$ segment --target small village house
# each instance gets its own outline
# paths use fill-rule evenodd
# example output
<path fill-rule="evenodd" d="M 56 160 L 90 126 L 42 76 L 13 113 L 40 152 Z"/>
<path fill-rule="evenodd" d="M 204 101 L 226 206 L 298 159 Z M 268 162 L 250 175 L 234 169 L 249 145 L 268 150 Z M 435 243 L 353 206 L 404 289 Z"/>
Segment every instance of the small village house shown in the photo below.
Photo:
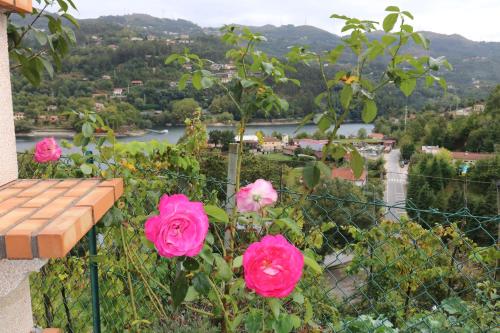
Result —
<path fill-rule="evenodd" d="M 340 180 L 352 182 L 354 185 L 358 186 L 362 186 L 366 185 L 368 175 L 366 170 L 363 170 L 362 175 L 358 178 L 356 178 L 351 168 L 335 168 L 333 169 L 332 170 L 332 179 L 338 179 Z"/>
<path fill-rule="evenodd" d="M 25 118 L 25 116 L 23 112 L 18 112 L 14 113 L 14 119 L 15 121 L 24 120 Z"/>
<path fill-rule="evenodd" d="M 283 147 L 283 145 L 282 141 L 274 137 L 264 137 L 262 142 L 261 144 L 261 148 L 263 152 L 269 152 L 282 151 Z"/>
<path fill-rule="evenodd" d="M 451 152 L 452 158 L 455 161 L 461 161 L 466 163 L 473 164 L 478 161 L 481 160 L 490 159 L 495 157 L 496 155 L 493 153 L 485 153 L 463 152 Z"/>

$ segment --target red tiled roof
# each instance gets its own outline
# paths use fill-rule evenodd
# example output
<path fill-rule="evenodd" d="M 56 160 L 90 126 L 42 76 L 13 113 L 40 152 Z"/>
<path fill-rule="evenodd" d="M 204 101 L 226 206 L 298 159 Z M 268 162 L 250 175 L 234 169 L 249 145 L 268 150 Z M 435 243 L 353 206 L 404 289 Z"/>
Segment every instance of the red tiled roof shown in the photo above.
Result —
<path fill-rule="evenodd" d="M 332 170 L 332 178 L 336 178 L 345 180 L 350 181 L 356 181 L 358 180 L 365 181 L 367 177 L 367 173 L 364 169 L 360 178 L 355 178 L 353 171 L 349 168 L 335 168 L 333 169 Z"/>
<path fill-rule="evenodd" d="M 489 153 L 483 153 L 463 152 L 451 152 L 452 156 L 453 159 L 458 160 L 482 160 L 492 158 L 496 155 L 495 154 Z"/>
<path fill-rule="evenodd" d="M 263 140 L 265 142 L 280 142 L 282 141 L 274 137 L 264 137 Z"/>
<path fill-rule="evenodd" d="M 385 135 L 381 133 L 372 133 L 368 135 L 370 136 L 369 137 L 373 139 L 382 139 L 380 140 L 384 139 Z"/>

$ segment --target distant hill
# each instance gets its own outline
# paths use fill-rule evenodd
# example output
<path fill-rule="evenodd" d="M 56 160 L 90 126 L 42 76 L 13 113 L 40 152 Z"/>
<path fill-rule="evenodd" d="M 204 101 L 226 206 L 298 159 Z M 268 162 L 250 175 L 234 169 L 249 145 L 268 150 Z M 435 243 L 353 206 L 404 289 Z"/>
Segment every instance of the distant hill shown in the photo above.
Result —
<path fill-rule="evenodd" d="M 496 84 L 500 83 L 500 42 L 478 42 L 467 39 L 459 35 L 447 35 L 425 31 L 422 33 L 431 41 L 429 54 L 434 57 L 444 56 L 454 65 L 454 71 L 444 74 L 452 87 L 463 91 L 465 89 L 488 90 Z M 189 21 L 179 19 L 175 20 L 155 17 L 143 14 L 133 14 L 122 16 L 105 16 L 94 19 L 86 19 L 80 20 L 81 30 L 78 35 L 106 33 L 107 30 L 130 30 L 140 34 L 147 35 L 162 36 L 169 32 L 196 35 L 218 31 L 218 28 L 203 28 Z M 299 44 L 309 46 L 316 51 L 328 50 L 341 43 L 341 37 L 316 27 L 305 25 L 300 26 L 288 25 L 281 26 L 266 25 L 255 27 L 250 27 L 253 31 L 261 33 L 269 40 L 261 45 L 263 50 L 275 56 L 281 56 L 287 53 L 290 46 Z M 410 46 L 410 52 L 424 54 L 428 52 Z M 375 32 L 374 37 L 379 33 Z"/>

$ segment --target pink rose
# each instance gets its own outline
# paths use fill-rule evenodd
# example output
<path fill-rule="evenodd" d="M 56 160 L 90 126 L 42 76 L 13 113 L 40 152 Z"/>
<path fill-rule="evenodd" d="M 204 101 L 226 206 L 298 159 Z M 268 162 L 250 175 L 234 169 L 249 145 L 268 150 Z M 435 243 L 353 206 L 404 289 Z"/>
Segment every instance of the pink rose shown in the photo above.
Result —
<path fill-rule="evenodd" d="M 294 246 L 287 241 L 282 235 L 272 236 L 269 235 L 262 238 L 260 242 L 253 243 L 248 247 L 243 256 L 243 263 L 245 283 L 248 288 L 253 290 L 258 294 L 264 297 L 284 298 L 292 292 L 301 277 L 304 264 L 303 254 Z"/>
<path fill-rule="evenodd" d="M 152 217 L 147 220 L 145 224 L 145 235 L 147 239 L 154 243 L 159 255 L 169 258 L 180 256 L 197 256 L 202 249 L 209 227 L 208 217 L 201 202 L 191 202 L 185 195 L 179 194 L 170 196 L 165 195 L 160 198 L 159 207 L 160 214 Z"/>
<path fill-rule="evenodd" d="M 51 161 L 55 161 L 59 160 L 62 152 L 55 139 L 53 138 L 46 138 L 36 143 L 35 147 L 34 158 L 36 162 L 41 163 L 46 163 Z"/>
<path fill-rule="evenodd" d="M 278 195 L 276 191 L 270 182 L 262 179 L 258 179 L 253 183 L 246 186 L 240 189 L 236 196 L 237 207 L 240 212 L 255 212 L 266 206 L 274 204 L 277 200 Z"/>

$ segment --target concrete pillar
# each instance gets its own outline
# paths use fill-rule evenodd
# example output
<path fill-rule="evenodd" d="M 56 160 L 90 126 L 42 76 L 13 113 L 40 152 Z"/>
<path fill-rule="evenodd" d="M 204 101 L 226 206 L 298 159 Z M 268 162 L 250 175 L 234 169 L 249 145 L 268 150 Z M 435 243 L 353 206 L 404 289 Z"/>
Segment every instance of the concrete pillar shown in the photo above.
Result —
<path fill-rule="evenodd" d="M 33 321 L 29 280 L 29 273 L 40 270 L 40 268 L 48 261 L 44 260 L 35 259 L 31 260 L 0 260 L 0 333 L 27 333 L 31 331 L 34 325 Z"/>
<path fill-rule="evenodd" d="M 29 333 L 33 327 L 33 321 L 30 290 L 28 277 L 31 272 L 39 270 L 47 261 L 43 260 L 0 260 L 0 333 Z M 0 167 L 0 186 L 17 179 L 18 175 L 14 126 L 10 72 L 7 38 L 7 18 L 0 9 L 0 152 L 1 156 Z"/>
<path fill-rule="evenodd" d="M 0 186 L 18 178 L 18 172 L 16 152 L 16 145 L 14 127 L 10 73 L 7 38 L 7 19 L 0 8 L 0 151 L 1 155 L 0 170 Z"/>

